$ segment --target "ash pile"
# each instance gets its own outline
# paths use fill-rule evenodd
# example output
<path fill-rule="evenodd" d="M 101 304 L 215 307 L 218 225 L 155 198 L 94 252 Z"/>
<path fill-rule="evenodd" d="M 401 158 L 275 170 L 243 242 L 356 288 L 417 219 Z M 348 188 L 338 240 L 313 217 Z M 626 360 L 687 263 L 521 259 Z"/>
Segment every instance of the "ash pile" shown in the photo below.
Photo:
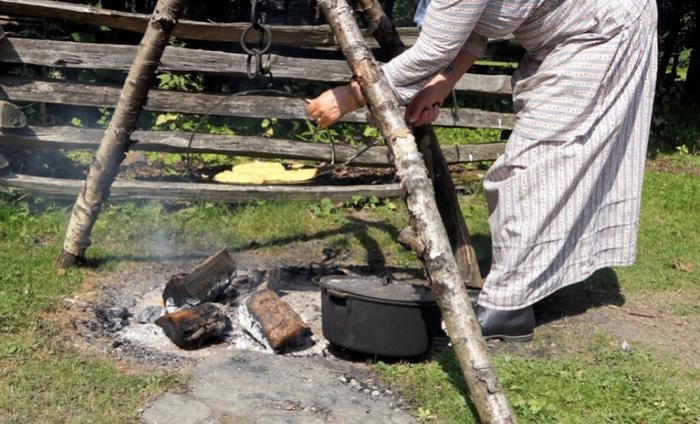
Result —
<path fill-rule="evenodd" d="M 112 348 L 124 351 L 142 351 L 138 356 L 147 357 L 149 351 L 181 358 L 196 358 L 227 349 L 241 349 L 298 356 L 327 356 L 328 344 L 322 335 L 319 288 L 312 282 L 311 270 L 282 267 L 250 267 L 237 262 L 227 251 L 221 251 L 195 266 L 190 272 L 177 273 L 138 293 L 143 284 L 136 282 L 124 287 L 117 284 L 110 299 L 109 294 L 101 305 L 91 308 L 97 318 L 101 335 L 113 338 Z"/>

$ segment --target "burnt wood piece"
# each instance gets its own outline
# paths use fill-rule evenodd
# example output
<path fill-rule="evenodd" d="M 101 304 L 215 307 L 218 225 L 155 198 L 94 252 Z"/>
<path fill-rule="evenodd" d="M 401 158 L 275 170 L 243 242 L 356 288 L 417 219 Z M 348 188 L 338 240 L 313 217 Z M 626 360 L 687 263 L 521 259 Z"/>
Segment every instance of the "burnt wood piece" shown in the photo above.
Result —
<path fill-rule="evenodd" d="M 167 337 L 180 348 L 187 349 L 196 349 L 208 342 L 221 338 L 231 325 L 228 316 L 216 305 L 212 303 L 203 303 L 194 307 L 182 309 L 172 313 L 164 315 L 156 320 L 155 324 L 162 328 Z"/>
<path fill-rule="evenodd" d="M 149 20 L 149 15 L 140 13 L 130 13 L 59 1 L 39 0 L 0 0 L 0 12 L 4 14 L 27 17 L 43 17 L 66 20 L 78 23 L 107 27 L 143 33 L 147 27 Z M 337 48 L 332 32 L 327 25 L 312 26 L 286 25 L 269 25 L 273 35 L 274 44 L 280 46 Z M 179 38 L 220 42 L 239 42 L 242 31 L 248 27 L 249 23 L 218 23 L 187 20 L 182 20 L 174 30 L 172 35 Z M 407 41 L 415 40 L 418 30 L 414 26 L 400 29 L 402 34 Z M 371 42 L 371 36 L 366 39 Z"/>
<path fill-rule="evenodd" d="M 366 99 L 373 118 L 387 142 L 401 183 L 403 195 L 414 231 L 425 247 L 421 257 L 434 297 L 438 304 L 470 395 L 482 423 L 514 424 L 516 418 L 508 402 L 491 360 L 474 311 L 472 307 L 437 206 L 432 183 L 422 156 L 418 150 L 414 136 L 406 125 L 403 114 L 399 109 L 397 99 L 378 64 L 362 39 L 352 8 L 343 0 L 317 0 L 328 23 L 333 29 L 342 51 L 349 63 Z"/>
<path fill-rule="evenodd" d="M 480 273 L 476 253 L 471 242 L 471 238 L 461 210 L 458 198 L 448 165 L 448 161 L 445 156 L 431 125 L 426 125 L 412 129 L 419 148 L 422 155 L 432 182 L 439 212 L 446 229 L 453 252 L 462 277 L 466 285 L 471 288 L 481 289 L 483 285 L 483 280 Z M 381 47 L 381 51 L 390 59 L 402 53 L 406 48 L 392 21 L 385 14 L 377 0 L 358 0 L 364 18 Z"/>
<path fill-rule="evenodd" d="M 263 336 L 273 350 L 278 350 L 296 343 L 310 334 L 310 329 L 293 309 L 285 302 L 272 290 L 261 290 L 251 295 L 244 304 L 250 317 L 258 324 Z"/>
<path fill-rule="evenodd" d="M 135 131 L 138 117 L 147 99 L 150 85 L 154 82 L 157 65 L 169 40 L 172 31 L 184 6 L 185 0 L 158 0 L 131 66 L 116 103 L 116 108 L 98 148 L 95 153 L 83 188 L 78 195 L 74 204 L 61 251 L 56 260 L 56 266 L 61 269 L 76 266 L 83 260 L 87 247 L 91 244 L 90 236 L 102 206 L 109 196 L 110 189 L 119 171 L 120 165 L 133 141 L 129 137 Z"/>
<path fill-rule="evenodd" d="M 317 200 L 328 198 L 333 201 L 349 201 L 355 196 L 387 198 L 386 197 L 399 197 L 399 184 L 395 183 L 389 184 L 334 186 L 265 185 L 235 185 L 204 183 L 191 183 L 136 181 L 117 181 L 111 187 L 110 200 L 157 200 L 214 201 L 240 203 L 263 199 L 274 200 Z M 77 180 L 42 177 L 20 174 L 9 173 L 0 177 L 0 186 L 18 190 L 49 198 L 60 199 L 74 199 L 81 189 L 83 181 Z"/>
<path fill-rule="evenodd" d="M 328 162 L 332 159 L 329 144 L 250 136 L 207 134 L 197 134 L 188 150 L 188 145 L 191 134 L 182 132 L 160 131 L 135 131 L 130 138 L 136 142 L 129 150 L 183 153 L 215 153 L 249 157 L 306 160 Z M 0 131 L 0 145 L 12 146 L 23 149 L 39 148 L 74 149 L 96 149 L 105 130 L 71 127 L 54 126 L 50 127 L 30 126 L 23 130 Z M 504 150 L 505 142 L 442 146 L 440 147 L 448 163 L 453 164 L 495 160 Z M 386 146 L 377 145 L 368 148 L 350 162 L 350 166 L 391 167 Z M 344 163 L 359 153 L 362 148 L 339 144 L 335 145 L 335 159 L 337 163 Z"/>
<path fill-rule="evenodd" d="M 52 67 L 80 69 L 100 69 L 127 70 L 138 46 L 27 39 L 11 37 L 0 43 L 0 63 L 31 64 Z M 166 46 L 158 71 L 245 75 L 247 56 L 243 54 Z M 272 54 L 271 65 L 277 78 L 336 83 L 345 83 L 351 78 L 351 72 L 345 61 L 337 60 L 289 57 Z M 483 94 L 512 94 L 510 75 L 483 75 L 466 73 L 455 87 L 456 91 Z"/>
<path fill-rule="evenodd" d="M 202 303 L 219 301 L 230 295 L 235 288 L 231 287 L 232 279 L 237 275 L 237 264 L 226 250 L 222 250 L 204 261 L 187 274 L 179 274 L 172 276 L 166 285 L 162 295 L 164 303 L 170 307 L 170 303 L 178 307 L 186 305 L 193 306 Z"/>
<path fill-rule="evenodd" d="M 201 114 L 209 113 L 220 116 L 232 116 L 252 118 L 266 118 L 272 116 L 282 119 L 307 119 L 306 103 L 298 99 L 269 96 L 255 96 L 231 97 L 223 94 L 192 93 L 163 90 L 149 90 L 148 101 L 144 106 L 144 110 Z M 119 99 L 120 89 L 114 85 L 61 82 L 10 76 L 0 76 L 0 100 L 40 102 L 100 107 L 115 107 Z M 472 108 L 459 108 L 455 119 L 450 110 L 444 109 L 436 121 L 435 125 L 455 127 L 466 127 L 512 129 L 514 122 L 514 114 L 488 111 Z M 356 111 L 343 117 L 342 122 L 367 123 L 367 111 Z"/>

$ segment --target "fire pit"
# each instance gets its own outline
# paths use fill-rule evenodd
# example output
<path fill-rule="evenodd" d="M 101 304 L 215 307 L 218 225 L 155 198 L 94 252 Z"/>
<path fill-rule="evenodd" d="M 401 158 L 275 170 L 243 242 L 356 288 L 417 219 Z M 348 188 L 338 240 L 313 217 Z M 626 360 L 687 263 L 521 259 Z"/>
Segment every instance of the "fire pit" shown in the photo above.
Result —
<path fill-rule="evenodd" d="M 98 278 L 92 291 L 85 293 L 79 299 L 67 299 L 66 303 L 73 311 L 69 316 L 78 336 L 75 340 L 84 347 L 140 363 L 169 366 L 194 360 L 227 350 L 246 350 L 290 356 L 329 356 L 330 352 L 348 359 L 357 356 L 345 350 L 334 349 L 324 337 L 322 326 L 322 292 L 319 281 L 324 277 L 343 278 L 343 274 L 357 275 L 345 269 L 325 268 L 315 264 L 278 262 L 255 255 L 235 254 L 223 251 L 203 259 L 190 259 L 173 262 L 149 263 Z M 369 283 L 379 277 L 365 277 Z"/>

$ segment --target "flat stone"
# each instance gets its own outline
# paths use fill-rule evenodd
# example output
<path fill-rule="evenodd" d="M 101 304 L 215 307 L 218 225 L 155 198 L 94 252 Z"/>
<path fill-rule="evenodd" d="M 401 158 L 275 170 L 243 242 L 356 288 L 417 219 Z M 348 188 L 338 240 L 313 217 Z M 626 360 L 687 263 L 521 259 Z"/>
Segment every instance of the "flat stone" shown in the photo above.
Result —
<path fill-rule="evenodd" d="M 330 423 L 364 424 L 368 422 L 393 424 L 415 423 L 414 419 L 403 410 L 394 410 L 391 405 L 391 399 L 383 396 L 373 396 L 359 392 L 350 385 L 340 382 L 337 376 L 352 373 L 351 365 L 319 358 L 297 358 L 246 351 L 236 351 L 208 357 L 194 368 L 187 388 L 188 396 L 209 408 L 211 417 L 235 417 L 235 422 L 312 424 Z M 171 403 L 167 406 L 168 412 L 179 419 L 167 422 L 182 422 L 179 414 L 189 407 L 186 403 L 175 404 Z M 163 396 L 142 416 L 145 422 L 151 423 L 167 421 L 146 421 L 146 413 L 153 414 L 150 410 L 161 407 L 160 402 L 165 402 Z M 198 417 L 205 419 L 204 409 L 200 408 Z"/>
<path fill-rule="evenodd" d="M 196 400 L 189 396 L 180 394 L 165 393 L 161 396 L 149 407 L 142 413 L 142 422 L 149 424 L 199 424 L 215 422 L 212 409 L 205 404 Z"/>

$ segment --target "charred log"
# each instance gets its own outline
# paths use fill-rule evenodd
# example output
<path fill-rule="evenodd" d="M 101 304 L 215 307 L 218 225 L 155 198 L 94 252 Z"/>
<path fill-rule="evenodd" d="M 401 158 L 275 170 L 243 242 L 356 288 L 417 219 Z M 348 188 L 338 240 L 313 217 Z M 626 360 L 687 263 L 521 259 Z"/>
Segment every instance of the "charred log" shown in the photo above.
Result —
<path fill-rule="evenodd" d="M 187 349 L 195 349 L 200 347 L 204 344 L 222 337 L 225 332 L 231 325 L 228 317 L 219 307 L 212 303 L 203 303 L 192 308 L 182 309 L 172 313 L 162 316 L 154 322 L 162 328 L 167 337 L 180 348 Z"/>
<path fill-rule="evenodd" d="M 237 264 L 226 250 L 222 250 L 199 265 L 189 273 L 173 275 L 166 285 L 163 294 L 164 304 L 180 307 L 186 305 L 194 306 L 206 302 L 216 302 L 224 299 L 234 288 L 230 286 L 237 272 Z"/>
<path fill-rule="evenodd" d="M 264 290 L 253 293 L 239 310 L 239 320 L 247 332 L 267 348 L 271 350 L 278 350 L 301 344 L 310 334 L 310 329 L 293 309 L 272 290 Z"/>

